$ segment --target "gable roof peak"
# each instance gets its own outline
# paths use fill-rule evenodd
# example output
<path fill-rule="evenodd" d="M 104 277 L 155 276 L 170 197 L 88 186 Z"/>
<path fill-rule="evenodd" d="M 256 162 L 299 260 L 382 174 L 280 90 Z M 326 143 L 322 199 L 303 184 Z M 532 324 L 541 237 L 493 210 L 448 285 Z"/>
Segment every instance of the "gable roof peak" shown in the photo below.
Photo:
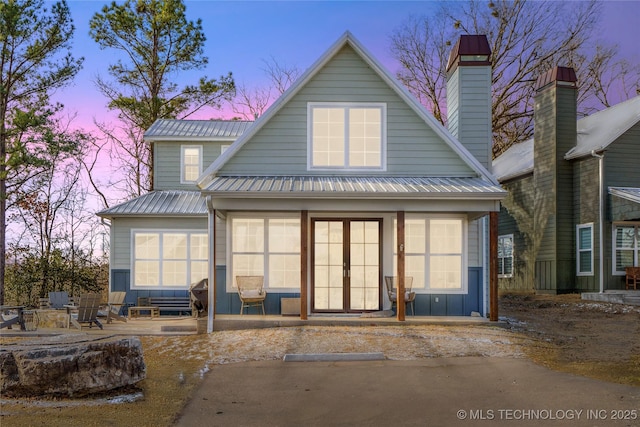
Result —
<path fill-rule="evenodd" d="M 378 61 L 350 31 L 345 31 L 296 81 L 292 86 L 287 89 L 248 130 L 204 171 L 196 184 L 201 188 L 205 188 L 228 161 L 273 117 L 330 61 L 335 57 L 344 46 L 348 44 L 363 61 L 438 135 L 465 163 L 481 177 L 489 182 L 498 183 L 488 170 L 443 126 L 426 109 L 382 64 Z"/>

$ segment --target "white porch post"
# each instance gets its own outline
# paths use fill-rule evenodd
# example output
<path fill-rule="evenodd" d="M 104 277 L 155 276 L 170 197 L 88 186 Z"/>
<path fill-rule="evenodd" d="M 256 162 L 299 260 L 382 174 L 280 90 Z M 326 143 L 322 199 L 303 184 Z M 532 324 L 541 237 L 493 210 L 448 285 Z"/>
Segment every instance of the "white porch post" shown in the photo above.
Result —
<path fill-rule="evenodd" d="M 213 321 L 215 317 L 216 270 L 215 265 L 216 262 L 215 257 L 216 226 L 215 228 L 216 217 L 216 213 L 211 201 L 211 196 L 207 196 L 208 218 L 208 308 L 207 329 L 207 333 L 213 333 Z"/>

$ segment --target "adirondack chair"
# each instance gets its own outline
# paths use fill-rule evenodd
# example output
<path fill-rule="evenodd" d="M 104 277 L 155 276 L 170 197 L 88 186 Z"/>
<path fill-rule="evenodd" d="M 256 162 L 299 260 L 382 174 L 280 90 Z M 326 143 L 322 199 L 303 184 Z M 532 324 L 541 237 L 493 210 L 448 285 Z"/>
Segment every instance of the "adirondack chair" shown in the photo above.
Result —
<path fill-rule="evenodd" d="M 111 323 L 113 319 L 119 320 L 125 322 L 128 320 L 123 316 L 119 313 L 121 309 L 124 304 L 124 300 L 127 292 L 112 292 L 109 296 L 109 300 L 106 305 L 101 308 L 98 314 L 99 317 L 107 317 L 107 324 Z"/>
<path fill-rule="evenodd" d="M 67 292 L 62 291 L 60 292 L 49 292 L 49 308 L 58 309 L 64 309 L 66 305 L 69 305 L 70 303 L 69 297 Z"/>
<path fill-rule="evenodd" d="M 103 326 L 97 318 L 99 308 L 101 299 L 101 295 L 96 293 L 92 294 L 85 294 L 81 295 L 79 302 L 77 306 L 67 306 L 70 315 L 69 318 L 70 322 L 77 328 L 81 330 L 82 328 L 81 323 L 88 323 L 90 328 L 91 328 L 94 322 L 102 330 Z"/>

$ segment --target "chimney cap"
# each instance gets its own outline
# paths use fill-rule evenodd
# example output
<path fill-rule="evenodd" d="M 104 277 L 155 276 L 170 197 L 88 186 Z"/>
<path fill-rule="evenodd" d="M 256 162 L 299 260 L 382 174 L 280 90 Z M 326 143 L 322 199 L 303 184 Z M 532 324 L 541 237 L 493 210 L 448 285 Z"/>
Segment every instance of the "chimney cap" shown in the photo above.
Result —
<path fill-rule="evenodd" d="M 569 67 L 556 66 L 554 67 L 538 77 L 535 88 L 538 91 L 555 82 L 558 86 L 577 87 L 577 79 L 576 74 L 573 68 Z"/>
<path fill-rule="evenodd" d="M 447 72 L 452 71 L 458 65 L 473 65 L 477 66 L 482 65 L 490 65 L 489 58 L 491 54 L 491 50 L 486 35 L 461 35 L 452 51 L 451 51 L 446 69 Z"/>

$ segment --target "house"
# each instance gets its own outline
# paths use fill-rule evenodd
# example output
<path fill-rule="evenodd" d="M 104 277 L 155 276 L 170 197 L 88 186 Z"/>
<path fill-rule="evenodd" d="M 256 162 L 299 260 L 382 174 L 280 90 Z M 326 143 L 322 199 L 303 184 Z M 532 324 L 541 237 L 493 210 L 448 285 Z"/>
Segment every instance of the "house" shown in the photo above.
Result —
<path fill-rule="evenodd" d="M 499 285 L 502 290 L 527 290 L 545 293 L 600 292 L 624 289 L 625 266 L 638 266 L 640 255 L 640 95 L 577 121 L 576 98 L 578 87 L 575 70 L 558 66 L 537 79 L 534 112 L 534 138 L 513 146 L 493 161 L 493 172 L 510 194 L 504 201 L 499 220 Z"/>
<path fill-rule="evenodd" d="M 486 314 L 489 301 L 489 214 L 496 216 L 505 192 L 490 173 L 491 119 L 489 46 L 484 36 L 463 36 L 454 49 L 449 64 L 449 131 L 440 125 L 348 31 L 341 37 L 253 124 L 224 133 L 235 140 L 216 158 L 222 143 L 216 135 L 204 136 L 204 130 L 224 124 L 184 122 L 195 130 L 183 129 L 181 121 L 158 121 L 144 134 L 156 152 L 156 191 L 98 214 L 111 220 L 111 290 L 126 290 L 129 299 L 141 294 L 188 292 L 189 284 L 199 277 L 210 277 L 210 331 L 214 314 L 239 313 L 240 305 L 234 278 L 240 275 L 264 275 L 267 314 L 280 314 L 282 298 L 300 298 L 300 318 L 326 314 L 357 315 L 391 307 L 384 288 L 384 276 L 412 276 L 416 315 L 445 315 L 468 316 L 475 312 Z M 207 165 L 195 183 L 185 177 L 190 166 Z M 399 305 L 398 318 L 403 321 L 404 305 Z"/>

